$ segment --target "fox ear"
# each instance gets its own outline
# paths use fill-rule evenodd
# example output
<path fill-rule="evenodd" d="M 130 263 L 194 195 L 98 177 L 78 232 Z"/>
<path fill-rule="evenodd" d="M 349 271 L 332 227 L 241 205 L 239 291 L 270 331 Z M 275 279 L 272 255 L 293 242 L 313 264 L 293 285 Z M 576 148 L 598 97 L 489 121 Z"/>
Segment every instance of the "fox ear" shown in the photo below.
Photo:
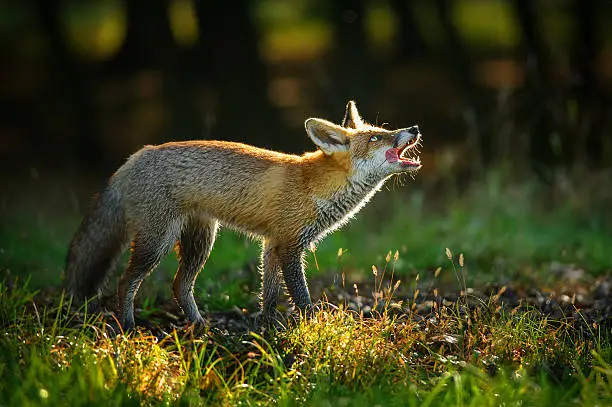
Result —
<path fill-rule="evenodd" d="M 358 112 L 356 105 L 354 101 L 349 101 L 346 106 L 344 118 L 342 122 L 342 127 L 356 129 L 363 126 L 363 121 Z"/>
<path fill-rule="evenodd" d="M 348 151 L 349 147 L 349 138 L 346 129 L 326 120 L 315 118 L 310 118 L 305 121 L 305 127 L 308 134 L 311 139 L 322 151 L 328 155 L 339 152 Z"/>

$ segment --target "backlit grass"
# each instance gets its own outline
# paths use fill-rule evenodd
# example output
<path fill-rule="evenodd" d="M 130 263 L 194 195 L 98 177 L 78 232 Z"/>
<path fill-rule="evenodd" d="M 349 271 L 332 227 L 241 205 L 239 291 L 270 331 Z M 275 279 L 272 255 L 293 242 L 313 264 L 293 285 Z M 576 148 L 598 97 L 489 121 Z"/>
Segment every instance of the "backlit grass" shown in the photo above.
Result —
<path fill-rule="evenodd" d="M 605 203 L 606 192 L 596 184 L 570 182 L 571 187 L 547 186 L 537 181 L 514 184 L 500 173 L 493 172 L 479 183 L 443 196 L 411 185 L 380 193 L 348 227 L 327 237 L 307 259 L 311 284 L 323 286 L 335 305 L 322 303 L 310 318 L 291 321 L 286 329 L 238 333 L 216 328 L 202 336 L 195 336 L 188 330 L 165 327 L 169 336 L 156 336 L 143 329 L 125 335 L 111 336 L 108 316 L 75 314 L 57 288 L 61 283 L 65 249 L 82 216 L 74 211 L 52 212 L 17 205 L 3 208 L 0 232 L 0 378 L 0 405 L 287 405 L 341 406 L 382 405 L 420 406 L 451 405 L 480 406 L 516 405 L 607 405 L 612 403 L 612 350 L 609 324 L 595 322 L 576 307 L 570 311 L 578 318 L 553 317 L 523 302 L 510 306 L 502 300 L 505 283 L 537 287 L 567 285 L 563 274 L 554 274 L 553 262 L 581 272 L 587 282 L 612 270 L 612 226 Z M 203 310 L 230 310 L 235 306 L 255 311 L 259 279 L 257 268 L 259 246 L 229 231 L 222 231 L 210 260 L 198 280 L 195 293 Z M 138 301 L 142 306 L 141 317 L 147 319 L 164 307 L 160 299 L 171 299 L 170 282 L 177 263 L 172 254 L 144 283 Z M 496 287 L 490 296 L 474 296 L 470 288 Z M 360 298 L 373 298 L 375 303 L 354 307 Z M 441 298 L 450 292 L 455 300 Z"/>
<path fill-rule="evenodd" d="M 173 332 L 161 341 L 144 331 L 110 337 L 100 316 L 92 316 L 76 327 L 64 303 L 36 305 L 31 291 L 19 283 L 10 289 L 3 283 L 1 307 L 3 334 L 0 340 L 0 404 L 5 405 L 79 405 L 138 404 L 155 405 L 173 403 L 227 405 L 445 405 L 604 405 L 612 401 L 612 367 L 608 359 L 612 353 L 609 340 L 595 328 L 589 338 L 562 322 L 550 320 L 536 311 L 522 310 L 507 312 L 497 306 L 495 299 L 472 310 L 441 306 L 426 319 L 417 319 L 409 303 L 387 307 L 373 318 L 367 318 L 353 311 L 324 305 L 309 319 L 300 319 L 284 330 L 269 332 L 263 336 L 252 332 L 238 339 L 217 333 L 195 338 L 187 332 Z"/>

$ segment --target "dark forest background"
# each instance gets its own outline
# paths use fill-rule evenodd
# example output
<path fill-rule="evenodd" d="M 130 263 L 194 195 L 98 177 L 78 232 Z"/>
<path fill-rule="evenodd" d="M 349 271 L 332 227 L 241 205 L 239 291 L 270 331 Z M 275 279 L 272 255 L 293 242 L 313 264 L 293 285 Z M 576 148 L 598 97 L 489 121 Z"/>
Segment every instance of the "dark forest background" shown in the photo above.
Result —
<path fill-rule="evenodd" d="M 351 0 L 261 0 L 220 1 L 174 0 L 40 0 L 0 1 L 0 153 L 2 178 L 51 170 L 108 175 L 131 153 L 145 144 L 187 139 L 226 139 L 296 153 L 312 148 L 303 130 L 303 119 L 316 115 L 339 122 L 347 99 L 355 99 L 366 120 L 393 127 L 419 124 L 425 137 L 424 174 L 471 172 L 508 162 L 515 171 L 535 172 L 545 178 L 561 167 L 602 168 L 612 163 L 612 2 L 588 0 Z"/>

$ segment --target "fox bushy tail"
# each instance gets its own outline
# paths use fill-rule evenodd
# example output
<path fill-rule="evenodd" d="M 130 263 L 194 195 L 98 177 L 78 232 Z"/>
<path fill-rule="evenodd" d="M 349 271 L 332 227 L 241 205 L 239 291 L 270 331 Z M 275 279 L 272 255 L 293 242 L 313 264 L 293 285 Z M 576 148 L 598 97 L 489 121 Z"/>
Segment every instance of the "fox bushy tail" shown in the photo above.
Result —
<path fill-rule="evenodd" d="M 66 288 L 69 295 L 79 302 L 98 295 L 107 279 L 127 245 L 127 238 L 125 220 L 125 210 L 121 194 L 111 179 L 106 188 L 94 199 L 90 210 L 78 229 L 70 245 L 66 261 Z"/>

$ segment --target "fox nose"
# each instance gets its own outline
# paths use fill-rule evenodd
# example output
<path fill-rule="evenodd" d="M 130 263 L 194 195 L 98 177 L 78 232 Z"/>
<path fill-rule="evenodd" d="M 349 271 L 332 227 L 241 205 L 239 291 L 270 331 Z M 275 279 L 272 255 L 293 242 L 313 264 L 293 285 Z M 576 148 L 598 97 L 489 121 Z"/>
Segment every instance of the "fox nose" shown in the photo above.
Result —
<path fill-rule="evenodd" d="M 420 134 L 419 129 L 417 125 L 415 125 L 408 128 L 402 129 L 400 133 L 397 141 L 398 143 L 402 141 L 403 140 L 412 143 L 416 142 L 418 139 Z"/>

